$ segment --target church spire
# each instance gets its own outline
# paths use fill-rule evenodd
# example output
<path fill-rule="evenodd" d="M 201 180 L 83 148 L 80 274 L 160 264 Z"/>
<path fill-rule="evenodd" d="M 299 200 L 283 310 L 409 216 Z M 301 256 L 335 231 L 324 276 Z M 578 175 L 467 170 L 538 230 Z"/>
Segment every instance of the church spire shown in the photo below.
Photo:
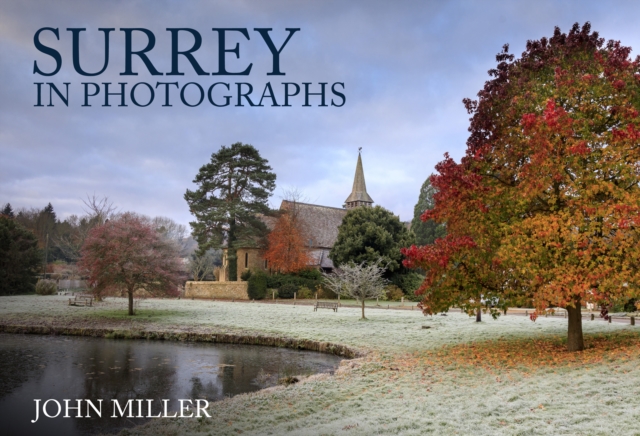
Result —
<path fill-rule="evenodd" d="M 371 207 L 373 200 L 368 194 L 366 190 L 366 186 L 362 162 L 361 155 L 361 148 L 359 148 L 359 152 L 354 180 L 352 191 L 348 198 L 345 201 L 345 205 L 348 210 L 359 206 L 366 206 Z"/>

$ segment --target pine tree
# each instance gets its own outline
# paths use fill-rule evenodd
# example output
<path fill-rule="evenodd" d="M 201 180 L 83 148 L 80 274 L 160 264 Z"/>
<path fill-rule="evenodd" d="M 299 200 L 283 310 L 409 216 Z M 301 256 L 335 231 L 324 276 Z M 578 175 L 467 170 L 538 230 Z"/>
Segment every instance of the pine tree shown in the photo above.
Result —
<path fill-rule="evenodd" d="M 431 219 L 424 221 L 421 218 L 425 211 L 434 209 L 435 203 L 433 197 L 436 191 L 430 182 L 430 178 L 427 178 L 421 187 L 418 201 L 414 208 L 414 217 L 411 224 L 411 229 L 414 233 L 416 237 L 416 241 L 417 245 L 424 245 L 433 244 L 436 239 L 444 237 L 446 233 L 446 226 L 442 223 L 437 223 Z"/>
<path fill-rule="evenodd" d="M 10 203 L 6 203 L 1 212 L 0 211 L 0 215 L 3 215 L 9 218 L 14 218 L 15 215 L 14 214 L 12 207 Z"/>
<path fill-rule="evenodd" d="M 37 239 L 34 234 L 6 216 L 0 214 L 0 295 L 9 295 L 27 293 L 35 291 L 36 276 L 42 261 L 42 255 L 37 246 Z"/>
<path fill-rule="evenodd" d="M 201 167 L 194 181 L 199 187 L 194 191 L 187 190 L 184 197 L 188 204 L 191 212 L 196 220 L 190 223 L 194 236 L 198 241 L 200 251 L 227 246 L 227 256 L 229 264 L 229 280 L 233 281 L 237 280 L 237 262 L 236 251 L 238 247 L 256 245 L 259 238 L 264 237 L 267 231 L 265 224 L 259 219 L 259 214 L 269 213 L 267 201 L 275 187 L 276 175 L 272 172 L 267 160 L 261 157 L 257 149 L 250 145 L 237 142 L 228 147 L 224 146 L 216 153 L 212 154 L 210 162 Z"/>

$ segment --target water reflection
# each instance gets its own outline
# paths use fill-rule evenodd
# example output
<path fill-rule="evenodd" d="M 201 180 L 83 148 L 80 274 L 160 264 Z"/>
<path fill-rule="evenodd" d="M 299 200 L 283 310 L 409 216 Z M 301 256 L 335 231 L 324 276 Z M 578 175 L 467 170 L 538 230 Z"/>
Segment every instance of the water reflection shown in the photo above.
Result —
<path fill-rule="evenodd" d="M 161 412 L 161 399 L 171 399 L 169 410 L 174 412 L 178 407 L 177 399 L 203 399 L 214 401 L 240 393 L 254 391 L 274 383 L 281 377 L 289 375 L 307 375 L 319 372 L 331 372 L 338 364 L 341 358 L 317 353 L 255 346 L 216 344 L 189 344 L 166 342 L 114 340 L 87 338 L 0 334 L 0 434 L 12 435 L 25 434 L 68 435 L 113 432 L 145 422 L 147 418 L 111 418 L 113 407 L 110 399 L 117 399 L 121 405 L 130 399 L 154 400 L 152 406 L 153 415 Z M 52 399 L 72 399 L 71 404 L 75 406 L 75 399 L 103 399 L 102 417 L 49 419 L 42 417 L 34 424 L 29 423 L 35 416 L 35 399 Z M 56 407 L 51 407 L 50 412 L 55 413 Z M 147 401 L 143 409 L 146 416 Z M 81 413 L 87 414 L 84 405 Z M 70 414 L 75 417 L 76 411 L 72 410 Z"/>

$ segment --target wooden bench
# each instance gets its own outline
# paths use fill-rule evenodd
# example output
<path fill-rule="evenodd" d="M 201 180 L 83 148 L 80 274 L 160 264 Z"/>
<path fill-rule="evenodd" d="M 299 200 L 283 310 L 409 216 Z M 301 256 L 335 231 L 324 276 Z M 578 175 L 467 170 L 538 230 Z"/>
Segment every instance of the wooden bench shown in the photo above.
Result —
<path fill-rule="evenodd" d="M 314 305 L 314 311 L 317 311 L 318 308 L 322 308 L 331 309 L 335 311 L 333 312 L 337 312 L 338 308 L 338 303 L 320 302 L 316 302 Z"/>
<path fill-rule="evenodd" d="M 72 306 L 92 306 L 93 298 L 93 296 L 81 295 L 77 295 L 73 298 L 69 298 L 69 305 Z"/>

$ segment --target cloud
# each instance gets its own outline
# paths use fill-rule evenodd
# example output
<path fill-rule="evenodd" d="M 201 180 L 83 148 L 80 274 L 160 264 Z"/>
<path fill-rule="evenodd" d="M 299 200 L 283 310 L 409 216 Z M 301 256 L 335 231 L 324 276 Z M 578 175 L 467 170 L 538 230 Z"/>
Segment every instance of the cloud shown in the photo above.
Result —
<path fill-rule="evenodd" d="M 183 195 L 199 169 L 220 146 L 239 141 L 256 145 L 278 175 L 277 186 L 297 186 L 315 203 L 340 207 L 351 189 L 358 147 L 362 147 L 368 191 L 378 203 L 409 220 L 421 185 L 445 152 L 458 159 L 464 151 L 469 118 L 460 101 L 465 97 L 473 97 L 482 86 L 501 46 L 510 42 L 513 53 L 521 54 L 527 40 L 552 34 L 554 25 L 566 30 L 575 22 L 591 21 L 604 38 L 620 39 L 625 45 L 639 47 L 636 21 L 640 7 L 634 3 L 570 2 L 434 1 L 430 2 L 336 1 L 297 2 L 201 1 L 117 1 L 109 2 L 4 0 L 0 10 L 0 203 L 11 202 L 14 207 L 43 207 L 51 201 L 60 217 L 81 212 L 81 200 L 86 193 L 109 196 L 122 210 L 167 216 L 185 224 L 191 219 Z M 294 107 L 214 107 L 207 103 L 192 109 L 176 102 L 170 109 L 156 102 L 148 107 L 102 107 L 102 97 L 95 97 L 91 107 L 81 107 L 80 82 L 128 82 L 129 87 L 139 81 L 196 82 L 208 86 L 216 82 L 250 82 L 260 95 L 266 81 L 272 82 L 280 104 L 282 82 L 344 82 L 347 101 L 343 107 L 301 107 L 301 97 L 296 98 Z M 143 27 L 152 30 L 158 39 L 149 59 L 164 73 L 170 70 L 170 37 L 165 28 L 190 27 L 202 33 L 203 46 L 194 56 L 207 72 L 217 70 L 217 40 L 212 27 L 241 27 L 250 29 L 250 41 L 236 34 L 227 44 L 240 43 L 240 60 L 229 59 L 229 69 L 242 69 L 253 62 L 251 77 L 198 77 L 184 60 L 179 61 L 185 76 L 150 76 L 140 61 L 133 60 L 138 77 L 120 77 L 124 64 L 123 27 Z M 33 33 L 42 26 L 60 28 L 60 41 L 47 34 L 47 43 L 59 48 L 64 60 L 61 72 L 52 79 L 32 74 L 34 59 L 49 69 L 54 64 L 33 46 Z M 98 77 L 81 78 L 72 69 L 70 27 L 82 27 L 81 66 L 91 72 L 99 69 L 104 61 L 103 36 L 98 27 L 116 28 L 111 34 L 108 71 Z M 70 107 L 35 107 L 35 82 L 72 82 Z M 301 27 L 282 52 L 281 64 L 286 77 L 266 76 L 271 67 L 271 54 L 253 27 L 270 27 L 275 41 L 284 41 L 287 27 Z M 184 48 L 192 43 L 185 33 Z M 277 192 L 271 203 L 278 205 Z"/>

